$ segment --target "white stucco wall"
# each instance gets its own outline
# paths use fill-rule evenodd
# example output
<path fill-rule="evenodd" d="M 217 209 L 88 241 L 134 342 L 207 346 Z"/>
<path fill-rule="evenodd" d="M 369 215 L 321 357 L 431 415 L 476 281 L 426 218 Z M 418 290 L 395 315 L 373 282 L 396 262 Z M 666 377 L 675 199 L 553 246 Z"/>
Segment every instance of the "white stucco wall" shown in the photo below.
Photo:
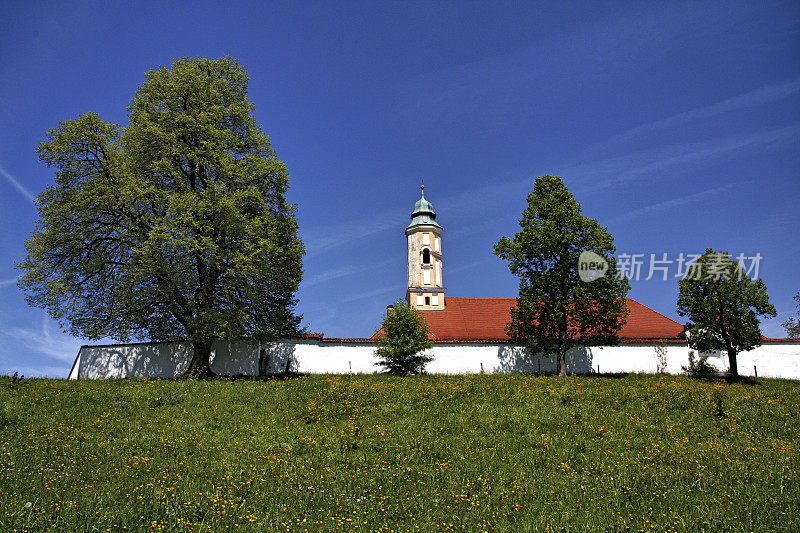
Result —
<path fill-rule="evenodd" d="M 742 375 L 755 376 L 755 368 L 759 377 L 766 377 L 796 379 L 800 379 L 800 342 L 785 343 L 771 343 L 760 346 L 748 352 L 739 353 L 737 360 L 739 373 Z M 724 368 L 727 369 L 727 357 L 724 356 Z"/>
<path fill-rule="evenodd" d="M 140 344 L 105 346 L 83 346 L 79 351 L 78 357 L 69 378 L 91 379 L 114 378 L 141 376 L 160 378 L 173 377 L 183 371 L 188 364 L 192 349 L 190 344 L 184 343 L 154 343 L 150 344 Z"/>
<path fill-rule="evenodd" d="M 304 373 L 371 373 L 381 370 L 375 364 L 375 345 L 371 343 L 339 341 L 333 342 L 310 339 L 301 339 L 269 344 L 217 342 L 212 349 L 211 368 L 215 373 L 237 375 L 258 375 L 259 353 L 263 350 L 266 373 L 279 373 L 287 369 Z M 136 376 L 160 378 L 175 377 L 187 367 L 192 345 L 178 342 L 104 346 L 85 346 L 81 348 L 69 377 L 75 379 L 118 378 Z M 461 344 L 437 344 L 429 351 L 435 358 L 425 369 L 431 373 L 454 374 L 485 372 L 552 371 L 556 369 L 555 359 L 530 357 L 523 348 L 510 345 L 465 343 Z M 567 353 L 568 370 L 572 373 L 656 372 L 655 344 L 624 344 L 612 347 L 573 348 Z M 738 354 L 739 374 L 753 376 L 757 370 L 758 376 L 800 379 L 800 343 L 767 343 L 749 352 Z M 677 374 L 688 364 L 688 345 L 668 345 L 666 372 Z M 720 370 L 727 370 L 727 356 L 716 353 L 710 355 L 709 362 Z"/>

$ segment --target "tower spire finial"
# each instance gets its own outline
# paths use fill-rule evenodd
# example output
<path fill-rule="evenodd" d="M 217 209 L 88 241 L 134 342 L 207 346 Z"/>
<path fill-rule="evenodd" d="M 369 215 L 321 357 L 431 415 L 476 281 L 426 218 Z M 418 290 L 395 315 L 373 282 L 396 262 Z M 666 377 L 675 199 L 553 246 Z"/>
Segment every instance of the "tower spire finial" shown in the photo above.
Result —
<path fill-rule="evenodd" d="M 424 180 L 421 180 L 421 191 L 423 198 L 424 196 L 424 188 L 425 188 L 424 184 Z"/>

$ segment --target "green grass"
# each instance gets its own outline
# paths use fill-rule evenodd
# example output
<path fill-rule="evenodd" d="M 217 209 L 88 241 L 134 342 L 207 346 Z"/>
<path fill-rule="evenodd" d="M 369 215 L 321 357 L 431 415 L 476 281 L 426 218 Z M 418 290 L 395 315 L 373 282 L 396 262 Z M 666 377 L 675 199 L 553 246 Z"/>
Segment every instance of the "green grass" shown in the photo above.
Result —
<path fill-rule="evenodd" d="M 755 385 L 704 382 L 673 376 L 579 377 L 562 378 L 520 375 L 479 375 L 442 377 L 316 376 L 278 381 L 97 381 L 27 380 L 10 389 L 7 377 L 0 380 L 0 531 L 104 531 L 108 530 L 245 531 L 439 531 L 724 530 L 799 531 L 800 525 L 800 387 L 797 381 L 761 380 Z"/>

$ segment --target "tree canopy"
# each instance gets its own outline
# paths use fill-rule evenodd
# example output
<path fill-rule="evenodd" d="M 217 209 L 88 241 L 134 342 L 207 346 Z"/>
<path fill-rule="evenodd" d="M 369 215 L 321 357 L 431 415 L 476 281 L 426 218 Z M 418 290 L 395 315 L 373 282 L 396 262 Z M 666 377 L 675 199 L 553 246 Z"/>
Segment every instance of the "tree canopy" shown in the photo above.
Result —
<path fill-rule="evenodd" d="M 759 317 L 775 317 L 776 311 L 769 300 L 765 284 L 761 279 L 754 281 L 744 273 L 742 267 L 725 252 L 718 252 L 709 247 L 689 270 L 686 277 L 679 281 L 678 314 L 689 318 L 686 328 L 690 346 L 702 352 L 717 350 L 726 351 L 729 359 L 729 372 L 732 377 L 738 376 L 737 353 L 762 345 Z"/>
<path fill-rule="evenodd" d="M 288 172 L 253 116 L 254 105 L 247 98 L 248 73 L 236 60 L 228 58 L 180 58 L 170 67 L 149 71 L 129 106 L 129 126 L 106 123 L 95 113 L 86 113 L 49 131 L 37 150 L 42 161 L 56 169 L 55 182 L 35 199 L 40 220 L 26 244 L 27 256 L 18 266 L 23 272 L 19 283 L 31 305 L 43 308 L 72 334 L 93 339 L 107 336 L 116 339 L 191 340 L 195 351 L 188 372 L 200 375 L 210 374 L 209 357 L 213 340 L 241 338 L 270 339 L 298 332 L 301 318 L 295 313 L 296 293 L 301 279 L 304 248 L 299 237 L 294 205 L 287 202 Z"/>
<path fill-rule="evenodd" d="M 558 176 L 546 175 L 536 179 L 533 190 L 527 197 L 527 206 L 519 222 L 521 229 L 513 238 L 502 237 L 494 248 L 494 253 L 508 262 L 510 271 L 520 279 L 517 306 L 511 310 L 511 320 L 505 328 L 512 341 L 526 346 L 531 354 L 548 355 L 556 353 L 560 375 L 566 375 L 566 352 L 570 347 L 618 343 L 618 335 L 628 311 L 624 298 L 630 288 L 626 278 L 618 276 L 614 255 L 616 251 L 611 234 L 594 219 L 583 216 L 581 207 Z M 583 281 L 579 274 L 579 260 L 583 252 L 590 252 L 607 267 L 604 273 L 590 281 Z"/>
<path fill-rule="evenodd" d="M 397 300 L 392 309 L 388 310 L 382 321 L 376 352 L 379 360 L 376 364 L 385 368 L 388 373 L 398 375 L 409 375 L 423 373 L 425 364 L 431 361 L 433 357 L 423 353 L 433 345 L 429 340 L 429 328 L 421 314 L 404 300 Z"/>

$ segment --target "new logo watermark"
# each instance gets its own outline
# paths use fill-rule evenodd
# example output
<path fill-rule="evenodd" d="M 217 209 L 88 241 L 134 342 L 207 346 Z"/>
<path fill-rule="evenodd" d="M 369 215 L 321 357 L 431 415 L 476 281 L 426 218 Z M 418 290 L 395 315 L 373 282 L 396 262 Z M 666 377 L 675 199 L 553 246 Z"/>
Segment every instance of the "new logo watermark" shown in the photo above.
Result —
<path fill-rule="evenodd" d="M 596 280 L 602 277 L 608 270 L 608 263 L 602 256 L 590 251 L 583 251 L 579 257 L 578 273 L 581 280 L 588 283 Z"/>
<path fill-rule="evenodd" d="M 633 281 L 659 279 L 665 281 L 676 278 L 700 279 L 701 275 L 707 279 L 736 278 L 750 277 L 754 281 L 759 278 L 760 267 L 763 257 L 760 253 L 750 256 L 741 253 L 735 256 L 721 253 L 713 254 L 707 262 L 702 275 L 701 270 L 696 267 L 701 254 L 686 254 L 682 252 L 673 259 L 666 253 L 637 254 L 621 253 L 614 258 L 616 266 L 614 274 L 617 278 L 626 278 Z M 591 251 L 582 251 L 578 261 L 578 273 L 581 280 L 588 283 L 598 280 L 608 272 L 609 264 L 605 258 Z"/>

